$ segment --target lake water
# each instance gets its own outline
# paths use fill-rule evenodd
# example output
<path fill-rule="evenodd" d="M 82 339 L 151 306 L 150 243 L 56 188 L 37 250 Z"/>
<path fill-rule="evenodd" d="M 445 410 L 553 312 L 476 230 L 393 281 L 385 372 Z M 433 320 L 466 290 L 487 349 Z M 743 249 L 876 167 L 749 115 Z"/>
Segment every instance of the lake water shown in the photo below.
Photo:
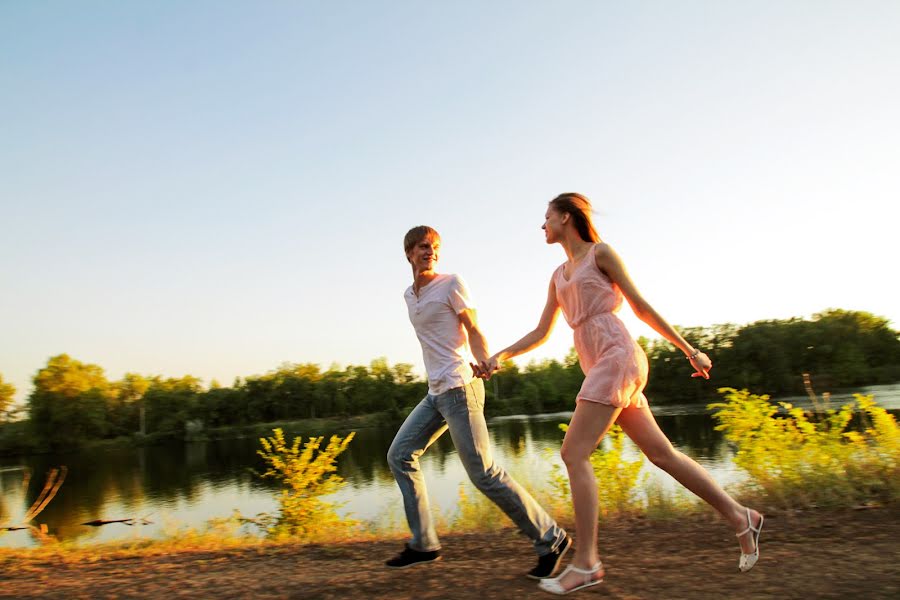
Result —
<path fill-rule="evenodd" d="M 256 453 L 260 443 L 252 438 L 199 443 L 181 443 L 154 447 L 94 450 L 64 456 L 42 455 L 27 457 L 0 458 L 0 525 L 17 525 L 41 491 L 46 473 L 55 466 L 66 465 L 69 473 L 57 495 L 36 520 L 61 540 L 76 540 L 87 543 L 137 537 L 160 537 L 185 528 L 201 529 L 211 518 L 226 517 L 236 510 L 247 516 L 277 510 L 276 486 L 255 476 L 250 469 L 264 469 Z M 391 429 L 362 429 L 339 460 L 339 473 L 348 483 L 333 499 L 346 502 L 341 512 L 362 520 L 388 519 L 404 524 L 400 494 L 384 458 L 395 431 Z M 558 425 L 569 420 L 569 412 L 548 415 L 501 417 L 489 421 L 495 460 L 530 489 L 546 487 L 553 464 L 563 466 L 558 454 L 563 434 Z M 733 452 L 702 405 L 654 407 L 659 424 L 675 446 L 702 464 L 726 487 L 741 480 L 744 475 L 733 465 Z M 444 515 L 452 516 L 461 484 L 470 485 L 449 437 L 446 433 L 421 459 L 432 502 Z M 900 410 L 900 384 L 860 389 L 875 396 L 877 402 L 897 415 Z M 25 547 L 35 544 L 29 531 L 0 532 L 0 546 Z M 146 517 L 153 523 L 132 527 L 117 523 L 94 528 L 80 524 L 97 519 L 113 520 Z M 673 490 L 677 485 L 666 475 L 645 461 L 650 481 Z M 851 397 L 847 396 L 832 396 L 832 407 Z M 629 440 L 625 449 L 632 458 L 638 454 Z M 810 405 L 804 398 L 785 399 L 800 405 Z"/>

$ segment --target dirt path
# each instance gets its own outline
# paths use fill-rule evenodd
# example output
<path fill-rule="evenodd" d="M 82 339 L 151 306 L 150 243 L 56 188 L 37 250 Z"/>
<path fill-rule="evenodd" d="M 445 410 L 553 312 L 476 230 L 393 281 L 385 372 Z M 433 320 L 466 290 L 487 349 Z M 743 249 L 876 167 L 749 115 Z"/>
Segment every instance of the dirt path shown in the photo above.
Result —
<path fill-rule="evenodd" d="M 397 541 L 340 544 L 336 546 L 288 546 L 208 552 L 187 551 L 161 556 L 109 559 L 71 564 L 55 564 L 30 558 L 7 559 L 0 563 L 0 598 L 164 598 L 419 599 L 464 599 L 551 598 L 520 574 L 532 566 L 533 559 L 528 542 L 509 529 L 500 532 L 444 536 L 444 561 L 400 571 L 385 570 L 380 563 L 399 549 Z M 831 512 L 820 511 L 766 517 L 760 563 L 748 574 L 737 573 L 738 545 L 722 522 L 714 518 L 648 522 L 640 520 L 603 525 L 601 547 L 607 572 L 606 583 L 572 597 L 636 599 L 785 598 L 900 598 L 900 508 Z"/>

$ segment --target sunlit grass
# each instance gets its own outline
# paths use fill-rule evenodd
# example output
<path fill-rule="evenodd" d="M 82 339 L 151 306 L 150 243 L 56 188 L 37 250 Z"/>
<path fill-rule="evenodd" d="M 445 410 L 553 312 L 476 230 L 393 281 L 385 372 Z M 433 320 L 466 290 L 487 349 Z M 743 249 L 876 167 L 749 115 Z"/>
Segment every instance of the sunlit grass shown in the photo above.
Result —
<path fill-rule="evenodd" d="M 458 494 L 457 506 L 450 520 L 452 531 L 466 532 L 481 531 L 494 531 L 510 525 L 510 521 L 498 507 L 483 494 L 479 492 L 470 484 L 460 484 Z"/>
<path fill-rule="evenodd" d="M 642 502 L 642 508 L 638 514 L 642 515 L 652 520 L 668 520 L 681 518 L 698 514 L 710 510 L 705 504 L 685 488 L 679 486 L 672 490 L 667 489 L 659 482 L 654 481 L 647 484 L 644 488 L 644 498 Z"/>

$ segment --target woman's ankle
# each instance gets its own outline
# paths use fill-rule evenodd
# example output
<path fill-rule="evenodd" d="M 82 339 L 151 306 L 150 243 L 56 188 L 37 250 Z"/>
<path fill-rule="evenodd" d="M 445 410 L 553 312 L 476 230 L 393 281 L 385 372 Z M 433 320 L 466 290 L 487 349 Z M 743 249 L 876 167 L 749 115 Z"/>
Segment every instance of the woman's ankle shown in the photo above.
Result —
<path fill-rule="evenodd" d="M 578 556 L 573 557 L 571 564 L 576 567 L 581 569 L 588 570 L 593 569 L 600 561 L 599 556 L 595 554 L 594 556 L 588 556 L 583 558 Z"/>
<path fill-rule="evenodd" d="M 746 506 L 741 506 L 736 512 L 732 514 L 731 523 L 733 528 L 738 531 L 745 530 L 748 526 L 748 510 L 749 512 L 751 524 L 758 519 L 759 512 Z"/>

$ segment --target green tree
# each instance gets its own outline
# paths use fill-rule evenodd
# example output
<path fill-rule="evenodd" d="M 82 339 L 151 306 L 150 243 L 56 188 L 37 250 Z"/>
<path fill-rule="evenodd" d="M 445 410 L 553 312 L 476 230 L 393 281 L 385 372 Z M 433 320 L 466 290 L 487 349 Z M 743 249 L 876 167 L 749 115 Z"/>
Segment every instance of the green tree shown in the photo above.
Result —
<path fill-rule="evenodd" d="M 318 364 L 308 363 L 293 365 L 287 373 L 281 387 L 283 391 L 279 396 L 285 404 L 283 413 L 293 418 L 303 418 L 323 416 L 321 412 L 317 412 L 317 401 L 316 390 L 322 377 L 321 369 Z"/>
<path fill-rule="evenodd" d="M 183 432 L 185 423 L 190 419 L 198 417 L 201 406 L 200 400 L 202 392 L 200 380 L 193 376 L 188 375 L 180 378 L 166 378 L 156 377 L 152 378 L 143 398 L 145 406 L 147 429 L 147 433 L 166 433 L 170 434 Z"/>
<path fill-rule="evenodd" d="M 16 389 L 12 384 L 4 381 L 2 375 L 0 375 L 0 422 L 5 420 L 12 404 Z"/>
<path fill-rule="evenodd" d="M 114 435 L 127 435 L 138 431 L 140 426 L 139 417 L 140 406 L 143 401 L 144 395 L 151 385 L 151 380 L 143 376 L 132 373 L 126 373 L 121 380 L 111 384 L 110 400 L 108 404 L 108 417 L 110 433 Z"/>
<path fill-rule="evenodd" d="M 328 370 L 324 374 L 316 390 L 316 398 L 317 406 L 321 407 L 320 416 L 331 416 L 348 414 L 348 408 L 349 402 L 346 391 L 346 374 L 336 365 L 331 365 Z"/>
<path fill-rule="evenodd" d="M 808 343 L 811 352 L 816 359 L 809 371 L 815 380 L 843 387 L 867 383 L 893 382 L 900 376 L 900 343 L 897 332 L 890 327 L 888 320 L 863 311 L 849 311 L 838 309 L 828 309 L 813 316 Z"/>
<path fill-rule="evenodd" d="M 349 414 L 362 414 L 377 411 L 377 402 L 378 386 L 375 385 L 375 380 L 371 375 L 368 368 L 364 366 L 348 366 L 346 370 L 346 385 L 345 389 L 349 400 L 350 407 Z"/>
<path fill-rule="evenodd" d="M 64 354 L 49 358 L 46 366 L 37 372 L 33 380 L 34 389 L 28 399 L 31 426 L 36 434 L 52 447 L 63 447 L 77 445 L 88 439 L 103 437 L 108 431 L 107 402 L 110 396 L 110 386 L 101 367 L 80 362 Z"/>

